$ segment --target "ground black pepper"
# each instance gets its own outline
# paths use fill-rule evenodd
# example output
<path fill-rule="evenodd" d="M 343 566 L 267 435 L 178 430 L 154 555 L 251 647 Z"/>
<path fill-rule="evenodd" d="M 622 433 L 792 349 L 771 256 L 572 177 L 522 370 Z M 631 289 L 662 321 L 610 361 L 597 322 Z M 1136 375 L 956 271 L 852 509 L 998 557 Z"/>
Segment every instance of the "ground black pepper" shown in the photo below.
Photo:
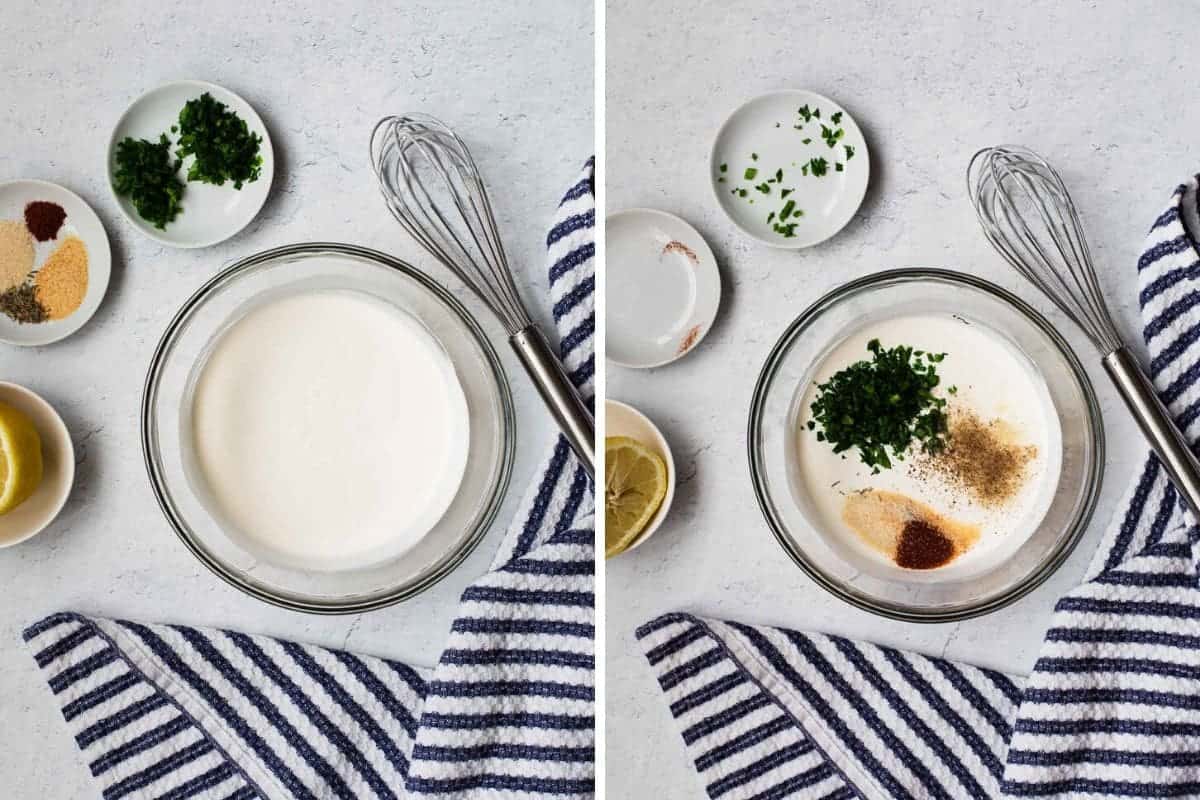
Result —
<path fill-rule="evenodd" d="M 28 203 L 25 207 L 24 214 L 27 228 L 38 241 L 48 241 L 55 238 L 67 216 L 65 210 L 56 203 L 45 201 L 35 201 Z"/>
<path fill-rule="evenodd" d="M 955 556 L 955 548 L 953 542 L 945 533 L 935 526 L 923 520 L 914 519 L 905 523 L 900 535 L 895 557 L 895 561 L 898 566 L 911 569 L 932 569 L 944 565 Z"/>

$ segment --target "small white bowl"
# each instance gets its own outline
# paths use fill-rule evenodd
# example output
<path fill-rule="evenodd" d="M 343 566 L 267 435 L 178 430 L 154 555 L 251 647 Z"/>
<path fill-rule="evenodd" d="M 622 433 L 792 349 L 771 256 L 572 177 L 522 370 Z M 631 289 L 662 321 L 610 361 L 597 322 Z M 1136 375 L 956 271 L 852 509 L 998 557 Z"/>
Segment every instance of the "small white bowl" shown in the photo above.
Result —
<path fill-rule="evenodd" d="M 165 84 L 147 92 L 135 100 L 118 121 L 110 138 L 107 156 L 107 170 L 109 187 L 124 216 L 144 234 L 163 244 L 179 248 L 200 248 L 217 244 L 235 235 L 252 221 L 265 203 L 273 181 L 274 159 L 270 136 L 262 120 L 252 107 L 238 95 L 217 85 L 201 81 L 187 80 Z M 141 218 L 129 198 L 116 195 L 113 185 L 117 144 L 127 137 L 157 142 L 161 134 L 167 134 L 173 158 L 180 134 L 169 129 L 177 124 L 180 111 L 188 101 L 199 98 L 206 91 L 246 122 L 250 131 L 261 136 L 260 152 L 263 161 L 259 178 L 237 190 L 228 182 L 221 186 L 186 180 L 186 170 L 192 160 L 186 158 L 178 173 L 185 186 L 179 215 L 161 230 Z"/>
<path fill-rule="evenodd" d="M 676 468 L 670 448 L 665 438 L 657 427 L 643 414 L 627 404 L 608 398 L 605 403 L 605 437 L 625 436 L 636 440 L 649 448 L 663 459 L 667 467 L 667 491 L 657 511 L 637 539 L 621 553 L 626 553 L 635 549 L 648 540 L 659 527 L 667 515 L 673 500 L 677 479 Z"/>
<path fill-rule="evenodd" d="M 710 157 L 710 181 L 720 207 L 741 230 L 757 240 L 776 248 L 799 249 L 812 246 L 831 238 L 853 218 L 864 198 L 870 176 L 869 153 L 863 134 L 850 114 L 834 101 L 808 90 L 787 90 L 756 97 L 735 110 L 718 131 Z M 769 213 L 781 210 L 786 201 L 780 195 L 781 188 L 792 189 L 788 196 L 804 214 L 801 218 L 789 217 L 788 222 L 796 222 L 795 237 L 788 238 L 774 230 L 775 221 L 767 222 Z M 819 178 L 802 170 L 814 158 L 825 158 L 828 172 Z M 821 135 L 823 126 L 844 132 L 831 148 Z M 770 194 L 764 194 L 753 188 L 775 177 L 777 169 L 784 173 L 781 184 L 769 183 Z M 803 121 L 798 112 L 804 107 L 820 111 L 820 118 Z M 746 179 L 747 169 L 758 170 L 752 178 Z M 854 149 L 852 157 L 847 158 L 846 145 Z M 842 114 L 836 125 L 830 118 L 835 114 Z M 735 193 L 741 188 L 748 192 L 744 198 Z"/>
<path fill-rule="evenodd" d="M 709 331 L 720 303 L 721 283 L 714 255 L 702 236 L 688 223 L 670 213 L 649 209 L 631 209 L 608 215 L 606 219 L 606 281 L 607 359 L 617 365 L 645 369 L 667 364 L 691 352 Z"/>
<path fill-rule="evenodd" d="M 38 323 L 19 323 L 0 312 L 0 342 L 24 346 L 42 346 L 61 340 L 80 329 L 94 314 L 106 293 L 111 273 L 111 253 L 109 240 L 101 221 L 90 206 L 76 194 L 59 185 L 41 180 L 22 179 L 0 183 L 0 219 L 24 222 L 24 210 L 27 203 L 38 201 L 57 203 L 67 214 L 57 237 L 49 241 L 35 243 L 35 269 L 40 267 L 66 236 L 74 235 L 83 240 L 88 256 L 88 282 L 86 294 L 80 307 L 66 318 Z"/>
<path fill-rule="evenodd" d="M 0 401 L 12 406 L 30 417 L 41 438 L 44 468 L 43 480 L 30 497 L 7 514 L 0 515 L 0 549 L 18 544 L 31 538 L 46 528 L 57 516 L 64 506 L 72 488 L 75 470 L 75 458 L 73 444 L 65 424 L 51 405 L 33 391 L 13 383 L 0 382 Z"/>

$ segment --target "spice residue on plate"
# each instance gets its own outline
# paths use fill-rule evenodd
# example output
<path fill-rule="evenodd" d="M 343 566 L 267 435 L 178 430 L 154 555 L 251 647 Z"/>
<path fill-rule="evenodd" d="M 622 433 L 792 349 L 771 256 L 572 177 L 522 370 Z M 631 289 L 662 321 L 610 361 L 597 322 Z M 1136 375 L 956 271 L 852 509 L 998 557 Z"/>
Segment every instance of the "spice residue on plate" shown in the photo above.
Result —
<path fill-rule="evenodd" d="M 867 544 L 903 568 L 921 570 L 938 568 L 950 562 L 972 547 L 980 538 L 980 528 L 944 516 L 931 507 L 907 496 L 891 491 L 869 489 L 846 496 L 843 508 L 843 520 Z"/>
<path fill-rule="evenodd" d="M 683 255 L 694 265 L 698 265 L 699 261 L 698 257 L 695 251 L 680 241 L 672 240 L 663 247 L 662 254 L 675 253 Z"/>
<path fill-rule="evenodd" d="M 683 355 L 694 346 L 700 335 L 700 326 L 696 325 L 691 328 L 684 337 L 677 350 L 677 355 Z"/>
<path fill-rule="evenodd" d="M 35 242 L 24 224 L 10 220 L 0 220 L 0 292 L 6 292 L 24 283 L 35 263 Z"/>
<path fill-rule="evenodd" d="M 31 234 L 39 241 L 45 242 L 56 238 L 67 216 L 66 212 L 59 204 L 47 201 L 32 201 L 25 206 L 24 215 L 26 226 Z"/>
<path fill-rule="evenodd" d="M 1030 465 L 1037 457 L 1038 447 L 1018 442 L 1018 434 L 1008 422 L 998 418 L 986 421 L 970 410 L 962 409 L 952 413 L 946 448 L 918 461 L 912 469 L 922 478 L 937 477 L 964 490 L 980 503 L 989 507 L 1001 507 L 1017 495 L 1027 480 Z"/>
<path fill-rule="evenodd" d="M 82 304 L 87 292 L 88 282 L 88 254 L 83 240 L 75 236 L 68 236 L 35 273 L 36 298 L 45 310 L 48 318 L 52 320 L 62 319 L 74 313 Z"/>

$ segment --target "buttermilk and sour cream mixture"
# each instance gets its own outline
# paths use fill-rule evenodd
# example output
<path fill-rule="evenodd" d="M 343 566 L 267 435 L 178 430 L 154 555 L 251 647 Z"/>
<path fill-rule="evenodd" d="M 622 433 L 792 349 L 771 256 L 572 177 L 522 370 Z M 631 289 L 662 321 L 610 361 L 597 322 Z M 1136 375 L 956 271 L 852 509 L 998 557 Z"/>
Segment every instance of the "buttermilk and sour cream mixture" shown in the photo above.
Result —
<path fill-rule="evenodd" d="M 968 578 L 993 568 L 1010 558 L 1037 528 L 1053 500 L 1061 465 L 1061 428 L 1048 389 L 1028 358 L 999 333 L 977 322 L 950 314 L 897 316 L 871 323 L 834 346 L 821 360 L 800 404 L 797 429 L 800 500 L 814 515 L 830 544 L 852 563 L 874 574 L 917 581 Z M 902 345 L 944 357 L 934 365 L 940 381 L 933 394 L 945 400 L 944 412 L 949 428 L 946 447 L 939 453 L 926 453 L 915 440 L 904 459 L 877 471 L 861 462 L 856 449 L 837 453 L 810 428 L 818 387 L 840 371 L 871 356 L 867 344 L 874 339 L 886 348 Z"/>
<path fill-rule="evenodd" d="M 415 546 L 439 521 L 456 494 L 467 464 L 469 424 L 467 403 L 452 362 L 435 337 L 416 318 L 374 296 L 349 290 L 306 290 L 278 296 L 253 307 L 218 336 L 196 379 L 190 417 L 195 470 L 211 510 L 248 548 L 273 562 L 296 568 L 327 571 L 364 567 L 398 556 Z"/>

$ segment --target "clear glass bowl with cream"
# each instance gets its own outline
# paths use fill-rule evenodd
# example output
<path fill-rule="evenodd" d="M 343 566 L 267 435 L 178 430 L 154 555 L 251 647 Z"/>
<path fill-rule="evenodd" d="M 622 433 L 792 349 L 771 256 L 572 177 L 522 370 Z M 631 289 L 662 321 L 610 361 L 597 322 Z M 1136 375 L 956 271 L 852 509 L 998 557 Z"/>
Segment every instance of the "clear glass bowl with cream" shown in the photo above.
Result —
<path fill-rule="evenodd" d="M 748 441 L 752 479 L 766 521 L 789 556 L 822 586 L 850 602 L 880 614 L 913 621 L 947 621 L 982 614 L 1014 601 L 1044 580 L 1061 564 L 1082 534 L 1097 499 L 1103 463 L 1103 432 L 1093 387 L 1067 343 L 1041 315 L 1014 295 L 972 276 L 942 270 L 914 269 L 883 272 L 845 285 L 816 302 L 792 323 L 769 355 L 753 396 Z M 867 345 L 874 339 L 886 348 L 902 345 L 937 356 L 935 396 L 944 401 L 945 445 L 926 451 L 918 441 L 885 469 L 864 464 L 854 447 L 837 453 L 814 420 L 813 402 L 832 375 L 870 357 Z"/>
<path fill-rule="evenodd" d="M 292 609 L 322 613 L 354 612 L 381 607 L 415 595 L 449 573 L 478 544 L 497 513 L 509 479 L 514 446 L 512 401 L 500 362 L 472 316 L 451 294 L 414 268 L 384 254 L 348 245 L 306 244 L 279 248 L 246 258 L 218 274 L 191 297 L 173 319 L 154 354 L 143 399 L 143 446 L 152 486 L 169 521 L 191 551 L 221 577 L 255 597 Z"/>

